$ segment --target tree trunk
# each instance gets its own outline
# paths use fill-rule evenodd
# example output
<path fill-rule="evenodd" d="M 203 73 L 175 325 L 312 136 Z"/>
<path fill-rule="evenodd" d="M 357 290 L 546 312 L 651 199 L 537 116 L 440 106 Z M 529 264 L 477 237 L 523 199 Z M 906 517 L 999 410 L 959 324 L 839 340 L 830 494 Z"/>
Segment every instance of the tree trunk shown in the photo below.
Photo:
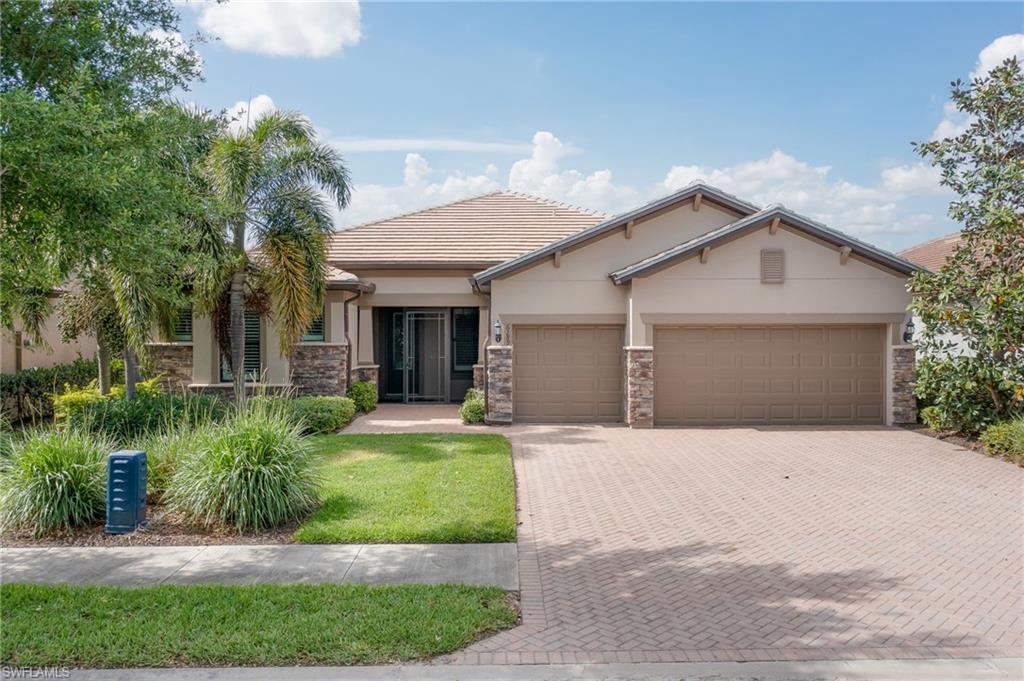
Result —
<path fill-rule="evenodd" d="M 245 308 L 244 291 L 245 273 L 240 271 L 234 273 L 232 277 L 230 297 L 231 353 L 231 365 L 234 391 L 235 405 L 240 406 L 245 402 L 245 374 L 244 363 L 245 329 L 244 318 Z"/>
<path fill-rule="evenodd" d="M 125 391 L 125 400 L 133 400 L 136 396 L 136 385 L 138 378 L 136 355 L 134 351 L 127 347 L 124 352 Z"/>
<path fill-rule="evenodd" d="M 102 395 L 108 395 L 110 391 L 112 382 L 111 359 L 110 346 L 102 334 L 98 334 L 97 340 L 98 387 Z"/>

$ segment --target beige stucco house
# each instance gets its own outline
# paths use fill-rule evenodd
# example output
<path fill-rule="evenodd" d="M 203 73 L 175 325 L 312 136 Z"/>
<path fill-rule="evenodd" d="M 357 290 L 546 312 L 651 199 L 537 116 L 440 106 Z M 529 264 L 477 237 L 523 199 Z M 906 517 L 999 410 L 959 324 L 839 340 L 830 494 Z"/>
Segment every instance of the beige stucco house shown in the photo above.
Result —
<path fill-rule="evenodd" d="M 623 422 L 633 427 L 760 424 L 888 424 L 914 421 L 913 349 L 902 342 L 909 300 L 905 285 L 917 265 L 775 205 L 763 209 L 705 184 L 697 184 L 614 218 L 519 193 L 499 192 L 340 231 L 329 241 L 330 291 L 322 318 L 289 359 L 278 355 L 273 321 L 252 317 L 246 370 L 275 386 L 291 386 L 300 393 L 341 393 L 352 379 L 376 381 L 382 401 L 458 402 L 472 384 L 486 389 L 489 422 Z M 178 382 L 196 389 L 227 390 L 209 321 L 196 318 L 175 342 L 153 345 L 159 365 Z"/>

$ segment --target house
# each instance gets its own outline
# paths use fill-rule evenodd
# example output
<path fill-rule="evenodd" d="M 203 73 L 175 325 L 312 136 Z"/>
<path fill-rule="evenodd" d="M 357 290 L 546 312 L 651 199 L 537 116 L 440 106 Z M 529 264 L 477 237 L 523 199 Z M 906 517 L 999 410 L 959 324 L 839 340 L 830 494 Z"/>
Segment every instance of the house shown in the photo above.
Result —
<path fill-rule="evenodd" d="M 339 231 L 329 240 L 328 259 L 333 268 L 324 313 L 290 359 L 278 356 L 272 319 L 247 319 L 246 371 L 273 386 L 289 386 L 301 393 L 341 393 L 350 380 L 374 380 L 382 400 L 415 403 L 458 401 L 472 384 L 486 389 L 488 422 L 623 422 L 633 427 L 760 424 L 889 424 L 915 421 L 913 348 L 902 344 L 909 299 L 905 281 L 919 266 L 776 205 L 763 208 L 699 182 L 637 209 L 612 217 L 512 191 L 494 193 Z M 162 369 L 194 390 L 229 390 L 208 319 L 196 318 L 177 340 L 152 347 Z"/>
<path fill-rule="evenodd" d="M 71 342 L 64 342 L 60 336 L 58 324 L 59 315 L 57 307 L 61 297 L 65 292 L 62 288 L 53 291 L 47 302 L 51 309 L 47 317 L 40 328 L 42 343 L 33 342 L 29 335 L 19 330 L 0 329 L 0 373 L 8 374 L 27 369 L 46 368 L 75 361 L 79 357 L 91 359 L 95 356 L 97 347 L 96 340 L 93 336 L 86 334 Z"/>

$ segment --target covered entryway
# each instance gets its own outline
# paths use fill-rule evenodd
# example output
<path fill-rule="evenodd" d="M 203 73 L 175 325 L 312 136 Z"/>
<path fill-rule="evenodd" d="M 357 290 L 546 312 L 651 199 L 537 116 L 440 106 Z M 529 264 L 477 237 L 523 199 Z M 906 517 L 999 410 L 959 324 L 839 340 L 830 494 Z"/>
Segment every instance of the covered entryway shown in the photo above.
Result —
<path fill-rule="evenodd" d="M 884 417 L 884 327 L 847 325 L 783 326 L 696 326 L 656 327 L 654 335 L 654 424 L 674 426 L 762 424 L 882 424 Z"/>
<path fill-rule="evenodd" d="M 623 326 L 616 325 L 515 325 L 513 337 L 513 419 L 517 422 L 573 422 L 596 423 L 622 421 L 622 369 Z"/>

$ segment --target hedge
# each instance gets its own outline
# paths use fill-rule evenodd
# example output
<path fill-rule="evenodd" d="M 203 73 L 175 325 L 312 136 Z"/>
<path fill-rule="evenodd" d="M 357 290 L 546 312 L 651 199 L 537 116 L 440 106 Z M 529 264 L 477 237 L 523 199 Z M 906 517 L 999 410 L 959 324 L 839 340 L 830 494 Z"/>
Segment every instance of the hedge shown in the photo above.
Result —
<path fill-rule="evenodd" d="M 46 368 L 33 368 L 9 374 L 0 374 L 0 397 L 5 415 L 14 423 L 28 419 L 49 418 L 53 413 L 53 406 L 50 395 L 64 391 L 65 385 L 75 388 L 84 387 L 96 378 L 98 373 L 96 361 L 80 358 L 73 362 Z"/>

